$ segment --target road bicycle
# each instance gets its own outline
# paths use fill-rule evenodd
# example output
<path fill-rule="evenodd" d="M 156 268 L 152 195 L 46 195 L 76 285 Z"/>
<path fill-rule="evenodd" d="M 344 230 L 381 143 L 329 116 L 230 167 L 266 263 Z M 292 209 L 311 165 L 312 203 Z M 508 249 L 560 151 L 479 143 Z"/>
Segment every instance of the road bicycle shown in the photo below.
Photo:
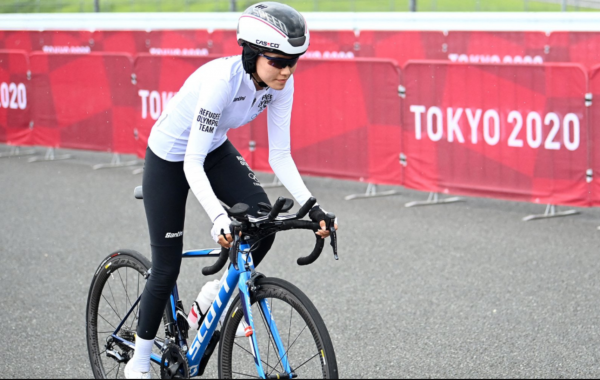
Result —
<path fill-rule="evenodd" d="M 215 264 L 201 270 L 205 276 L 218 274 L 229 261 L 229 266 L 221 278 L 218 295 L 205 315 L 193 340 L 188 344 L 190 331 L 182 301 L 175 286 L 165 309 L 162 321 L 163 327 L 156 339 L 151 357 L 153 378 L 189 378 L 203 375 L 210 358 L 218 344 L 218 377 L 223 378 L 262 378 L 271 379 L 304 377 L 311 378 L 338 378 L 337 364 L 333 345 L 322 317 L 307 296 L 295 286 L 285 280 L 267 277 L 255 270 L 251 253 L 261 238 L 286 230 L 304 229 L 316 232 L 320 228 L 318 223 L 302 220 L 316 201 L 313 197 L 295 214 L 285 214 L 294 206 L 291 199 L 279 198 L 273 206 L 261 204 L 257 217 L 246 214 L 249 208 L 246 204 L 237 204 L 226 211 L 232 220 L 231 229 L 234 238 L 231 248 L 194 250 L 182 252 L 183 258 L 219 257 Z M 123 368 L 133 355 L 141 295 L 146 281 L 152 274 L 150 261 L 138 252 L 124 249 L 114 252 L 103 261 L 96 271 L 89 290 L 86 314 L 86 327 L 88 351 L 93 373 L 96 378 L 124 378 Z M 326 241 L 318 236 L 313 253 L 296 261 L 300 265 L 310 265 L 318 259 Z M 332 224 L 329 228 L 334 257 L 338 260 L 336 232 Z M 142 188 L 135 188 L 135 198 L 143 199 Z M 329 213 L 331 220 L 336 217 Z"/>

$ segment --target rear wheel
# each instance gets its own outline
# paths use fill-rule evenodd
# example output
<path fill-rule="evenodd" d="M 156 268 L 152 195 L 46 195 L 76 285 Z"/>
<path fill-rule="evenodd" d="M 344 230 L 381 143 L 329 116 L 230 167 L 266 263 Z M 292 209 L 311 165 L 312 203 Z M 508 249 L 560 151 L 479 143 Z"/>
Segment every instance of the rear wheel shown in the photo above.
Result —
<path fill-rule="evenodd" d="M 120 250 L 109 255 L 98 268 L 91 283 L 86 310 L 86 328 L 88 351 L 93 373 L 95 378 L 125 378 L 124 373 L 125 365 L 133 355 L 133 350 L 113 339 L 112 335 L 140 296 L 145 286 L 147 273 L 151 266 L 150 261 L 138 252 L 129 250 Z M 117 336 L 130 342 L 135 342 L 135 334 L 137 329 L 139 313 L 139 303 L 124 323 Z M 160 366 L 152 361 L 151 370 L 153 378 L 160 378 Z M 156 338 L 156 342 L 165 342 L 165 329 L 160 327 Z M 161 357 L 160 350 L 155 346 L 152 352 Z M 167 323 L 166 313 L 163 317 L 163 324 Z"/>
<path fill-rule="evenodd" d="M 277 324 L 277 328 L 283 345 L 284 351 L 293 373 L 302 378 L 325 378 L 334 379 L 338 378 L 338 372 L 334 349 L 324 322 L 311 301 L 295 286 L 281 279 L 269 278 L 262 278 L 256 281 L 258 289 L 251 301 L 256 337 L 263 367 L 267 376 L 286 375 L 274 339 L 259 301 L 266 300 L 269 306 L 272 318 Z M 225 321 L 219 349 L 219 378 L 257 378 L 258 376 L 249 339 L 244 336 L 235 336 L 243 315 L 239 294 L 232 304 Z"/>

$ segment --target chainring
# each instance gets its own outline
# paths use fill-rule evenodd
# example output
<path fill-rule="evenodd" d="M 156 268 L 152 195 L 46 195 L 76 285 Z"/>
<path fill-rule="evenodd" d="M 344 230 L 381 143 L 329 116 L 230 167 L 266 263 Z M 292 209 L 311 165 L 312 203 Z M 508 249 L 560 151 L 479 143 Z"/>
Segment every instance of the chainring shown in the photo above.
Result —
<path fill-rule="evenodd" d="M 189 366 L 187 358 L 185 354 L 177 344 L 169 344 L 163 354 L 161 360 L 161 379 L 189 379 L 190 377 Z"/>

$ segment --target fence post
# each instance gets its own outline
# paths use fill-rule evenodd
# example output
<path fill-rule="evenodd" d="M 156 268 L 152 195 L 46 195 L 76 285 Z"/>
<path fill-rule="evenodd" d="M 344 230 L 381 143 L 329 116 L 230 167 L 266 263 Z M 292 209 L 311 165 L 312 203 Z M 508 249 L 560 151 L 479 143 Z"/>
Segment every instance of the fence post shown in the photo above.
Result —
<path fill-rule="evenodd" d="M 236 12 L 236 0 L 231 0 L 230 3 L 230 11 L 232 12 Z"/>
<path fill-rule="evenodd" d="M 410 12 L 416 12 L 417 10 L 416 0 L 410 0 Z"/>
<path fill-rule="evenodd" d="M 94 0 L 94 12 L 100 12 L 99 0 Z"/>

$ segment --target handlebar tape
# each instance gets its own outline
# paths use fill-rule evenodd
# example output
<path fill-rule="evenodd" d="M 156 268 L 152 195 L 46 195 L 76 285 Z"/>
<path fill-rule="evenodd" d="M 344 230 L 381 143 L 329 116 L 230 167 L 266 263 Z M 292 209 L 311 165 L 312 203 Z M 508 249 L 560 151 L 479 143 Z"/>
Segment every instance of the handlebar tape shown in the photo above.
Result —
<path fill-rule="evenodd" d="M 325 239 L 323 239 L 319 236 L 317 236 L 316 239 L 317 240 L 313 251 L 310 255 L 306 257 L 302 257 L 297 260 L 297 264 L 301 266 L 303 266 L 311 264 L 315 262 L 320 256 L 324 247 Z"/>
<path fill-rule="evenodd" d="M 316 236 L 316 241 L 315 246 L 311 254 L 305 257 L 302 257 L 297 260 L 297 265 L 303 266 L 311 264 L 315 262 L 320 256 L 324 247 L 325 239 L 323 239 L 319 236 Z M 307 221 L 294 220 L 290 221 L 286 221 L 282 223 L 282 230 L 297 229 L 305 229 L 314 231 L 314 232 L 318 231 L 320 227 L 318 223 Z"/>
<path fill-rule="evenodd" d="M 229 257 L 228 258 L 229 249 L 223 247 L 222 246 L 221 251 L 219 258 L 215 264 L 211 266 L 203 268 L 202 271 L 203 275 L 207 276 L 216 274 L 217 273 L 225 266 L 227 262 Z"/>
<path fill-rule="evenodd" d="M 305 217 L 313 206 L 316 204 L 316 200 L 314 197 L 310 197 L 306 203 L 301 207 L 297 214 L 298 219 L 301 219 Z"/>

